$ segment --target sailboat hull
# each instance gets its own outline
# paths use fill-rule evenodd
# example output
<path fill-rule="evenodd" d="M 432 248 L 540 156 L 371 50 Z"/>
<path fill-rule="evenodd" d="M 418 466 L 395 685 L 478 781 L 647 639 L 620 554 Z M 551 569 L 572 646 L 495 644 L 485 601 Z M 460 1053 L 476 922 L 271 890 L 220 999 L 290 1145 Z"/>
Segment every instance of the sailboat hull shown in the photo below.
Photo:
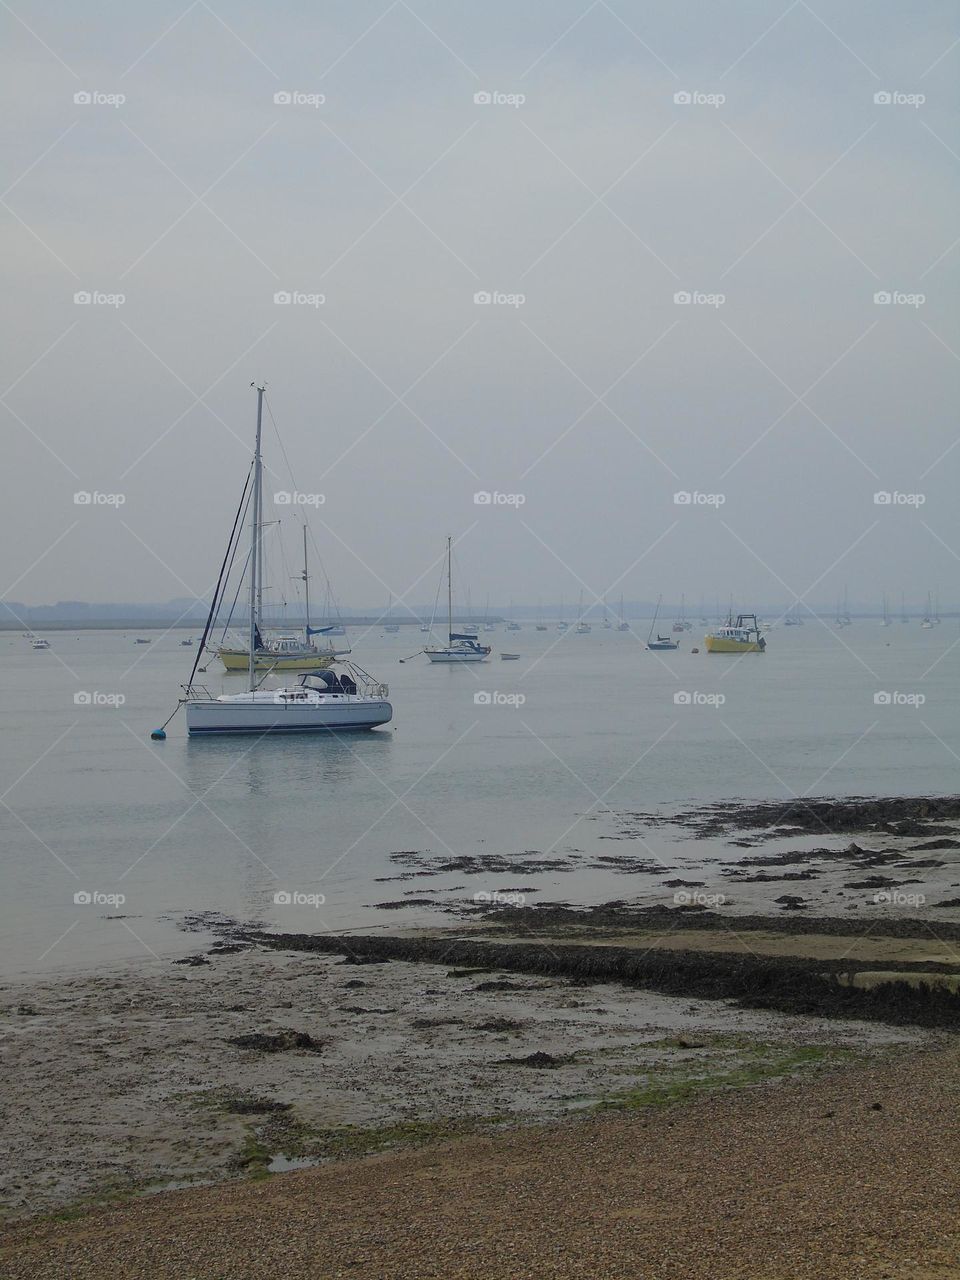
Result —
<path fill-rule="evenodd" d="M 392 706 L 388 701 L 362 696 L 337 696 L 327 700 L 298 703 L 268 702 L 250 699 L 222 700 L 218 699 L 189 701 L 186 706 L 187 730 L 192 737 L 220 734 L 284 734 L 371 729 L 389 722 L 392 718 Z"/>
<path fill-rule="evenodd" d="M 488 653 L 458 652 L 454 650 L 423 650 L 431 663 L 451 664 L 474 663 L 486 661 Z"/>
<path fill-rule="evenodd" d="M 730 637 L 707 634 L 704 641 L 707 653 L 741 654 L 750 653 L 764 653 L 764 646 L 760 645 L 758 641 L 750 640 L 743 640 Z"/>
<path fill-rule="evenodd" d="M 324 652 L 282 655 L 270 652 L 256 653 L 254 665 L 256 671 L 274 670 L 279 671 L 307 671 L 324 670 L 330 667 L 338 651 L 332 649 Z M 227 671 L 249 671 L 249 654 L 247 650 L 237 649 L 219 649 L 218 655 Z"/>

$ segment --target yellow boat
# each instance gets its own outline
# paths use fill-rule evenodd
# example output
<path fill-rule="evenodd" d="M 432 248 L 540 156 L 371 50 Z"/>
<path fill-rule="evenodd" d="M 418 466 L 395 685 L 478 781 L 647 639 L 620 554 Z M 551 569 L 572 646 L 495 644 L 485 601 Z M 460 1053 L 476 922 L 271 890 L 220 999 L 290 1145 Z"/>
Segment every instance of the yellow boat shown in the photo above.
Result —
<path fill-rule="evenodd" d="M 740 654 L 751 653 L 764 653 L 766 646 L 766 642 L 760 631 L 756 615 L 738 615 L 736 623 L 730 622 L 706 634 L 704 641 L 708 653 Z"/>
<path fill-rule="evenodd" d="M 318 649 L 314 644 L 307 644 L 297 637 L 280 637 L 269 641 L 255 652 L 254 667 L 256 671 L 317 671 L 329 668 L 338 654 L 350 650 Z M 217 653 L 227 671 L 249 671 L 249 650 L 245 648 L 232 648 L 220 647 Z"/>

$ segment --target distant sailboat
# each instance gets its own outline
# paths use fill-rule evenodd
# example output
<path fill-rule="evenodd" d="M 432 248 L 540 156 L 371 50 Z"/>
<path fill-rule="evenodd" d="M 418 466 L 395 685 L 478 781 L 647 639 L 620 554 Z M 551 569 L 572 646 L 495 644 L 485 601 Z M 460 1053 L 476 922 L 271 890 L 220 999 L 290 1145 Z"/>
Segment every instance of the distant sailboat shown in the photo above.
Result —
<path fill-rule="evenodd" d="M 882 612 L 880 625 L 883 627 L 890 627 L 890 619 L 888 614 L 886 593 L 884 593 L 882 597 Z"/>
<path fill-rule="evenodd" d="M 578 612 L 578 621 L 575 630 L 577 634 L 586 634 L 590 632 L 591 628 L 590 624 L 584 621 L 583 614 L 583 593 L 581 590 L 580 594 Z"/>
<path fill-rule="evenodd" d="M 628 632 L 630 628 L 629 624 L 625 621 L 624 614 L 624 607 L 623 596 L 621 593 L 619 607 L 619 622 L 617 628 L 618 632 Z"/>
<path fill-rule="evenodd" d="M 658 599 L 654 617 L 649 630 L 646 649 L 654 651 L 679 649 L 679 642 L 668 636 L 662 636 L 657 633 L 654 640 L 654 635 L 662 600 L 662 594 Z"/>
<path fill-rule="evenodd" d="M 431 663 L 442 664 L 456 664 L 484 662 L 491 653 L 491 647 L 479 644 L 476 633 L 454 633 L 453 628 L 452 595 L 452 539 L 447 537 L 447 588 L 448 610 L 448 644 L 444 646 L 432 646 L 423 650 Z"/>

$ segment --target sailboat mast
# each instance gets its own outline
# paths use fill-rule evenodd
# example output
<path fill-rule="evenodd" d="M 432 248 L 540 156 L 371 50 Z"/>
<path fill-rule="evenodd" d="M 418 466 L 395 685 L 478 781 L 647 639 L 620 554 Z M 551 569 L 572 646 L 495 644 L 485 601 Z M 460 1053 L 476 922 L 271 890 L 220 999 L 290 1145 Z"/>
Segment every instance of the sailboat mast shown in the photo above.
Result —
<path fill-rule="evenodd" d="M 448 641 L 452 644 L 452 539 L 448 535 L 447 542 L 447 553 L 448 603 Z"/>
<path fill-rule="evenodd" d="M 262 428 L 262 411 L 264 387 L 258 385 L 257 420 L 254 460 L 250 566 L 250 575 L 248 678 L 251 692 L 256 688 L 255 666 L 260 600 L 259 564 L 261 526 L 262 478 L 261 446 Z"/>
<path fill-rule="evenodd" d="M 305 592 L 305 635 L 307 644 L 309 644 L 310 638 L 310 615 L 309 582 L 307 552 L 307 527 L 305 522 L 303 530 L 303 577 Z"/>

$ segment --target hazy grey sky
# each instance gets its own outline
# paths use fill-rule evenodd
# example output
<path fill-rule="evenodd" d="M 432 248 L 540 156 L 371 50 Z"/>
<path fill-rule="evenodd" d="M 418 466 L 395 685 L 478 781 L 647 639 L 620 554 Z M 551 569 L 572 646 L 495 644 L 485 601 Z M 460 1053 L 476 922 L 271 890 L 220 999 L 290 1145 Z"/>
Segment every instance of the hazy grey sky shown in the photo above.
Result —
<path fill-rule="evenodd" d="M 829 600 L 848 582 L 852 599 L 958 597 L 957 373 L 958 8 L 946 3 L 633 2 L 463 3 L 447 0 L 93 5 L 13 2 L 4 12 L 6 336 L 3 345 L 2 591 L 14 600 L 153 600 L 209 591 L 249 459 L 255 401 L 249 382 L 264 378 L 299 492 L 326 496 L 309 517 L 338 596 L 347 608 L 404 594 L 431 599 L 445 534 L 464 535 L 457 554 L 475 602 L 596 593 L 789 600 L 793 591 Z M 270 428 L 268 493 L 293 488 Z M 523 495 L 523 506 L 474 503 L 477 490 Z M 74 503 L 77 491 L 125 496 L 123 506 Z M 280 291 L 325 295 L 322 305 L 274 303 Z M 524 296 L 523 305 L 474 303 L 481 291 Z M 723 505 L 674 502 L 676 492 L 723 496 Z M 124 303 L 74 303 L 82 291 L 125 297 Z M 925 500 L 875 504 L 877 490 Z M 297 512 L 277 507 L 293 545 Z M 682 291 L 724 301 L 674 302 Z"/>

